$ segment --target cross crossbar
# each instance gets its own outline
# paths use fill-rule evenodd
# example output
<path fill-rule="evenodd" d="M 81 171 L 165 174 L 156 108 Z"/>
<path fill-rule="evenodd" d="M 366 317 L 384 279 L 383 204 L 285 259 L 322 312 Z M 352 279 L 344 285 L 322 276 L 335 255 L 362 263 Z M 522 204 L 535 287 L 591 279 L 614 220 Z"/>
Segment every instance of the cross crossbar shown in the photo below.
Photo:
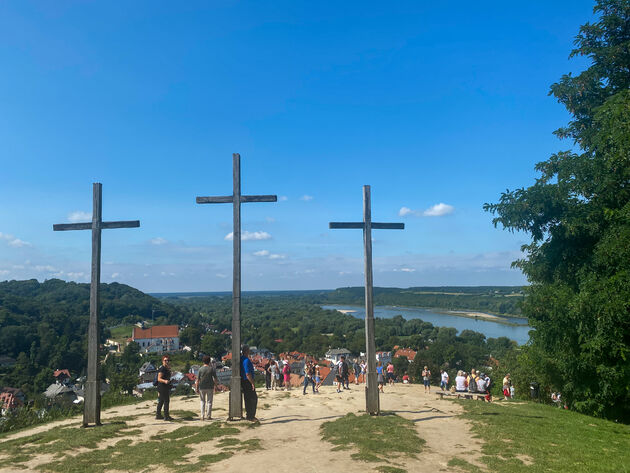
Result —
<path fill-rule="evenodd" d="M 133 221 L 125 221 L 101 222 L 98 226 L 102 229 L 131 228 L 136 228 L 140 226 L 140 222 L 137 220 Z M 53 230 L 56 231 L 83 230 L 89 230 L 93 229 L 93 222 L 86 222 L 84 223 L 58 224 L 53 224 Z"/>
<path fill-rule="evenodd" d="M 240 203 L 263 202 L 277 202 L 277 195 L 246 195 L 240 197 Z M 211 196 L 207 197 L 196 197 L 196 204 L 222 203 L 233 203 L 234 199 L 233 196 Z"/>
<path fill-rule="evenodd" d="M 329 229 L 361 229 L 365 228 L 365 222 L 329 222 Z M 371 225 L 372 229 L 404 229 L 404 223 L 382 223 L 372 222 Z"/>

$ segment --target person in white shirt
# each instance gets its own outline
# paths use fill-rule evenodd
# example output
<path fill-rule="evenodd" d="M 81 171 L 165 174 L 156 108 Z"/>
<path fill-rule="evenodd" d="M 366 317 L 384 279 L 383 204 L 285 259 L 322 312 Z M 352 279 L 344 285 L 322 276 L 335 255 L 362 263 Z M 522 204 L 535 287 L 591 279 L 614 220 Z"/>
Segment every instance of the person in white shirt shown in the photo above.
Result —
<path fill-rule="evenodd" d="M 455 377 L 456 388 L 456 392 L 466 392 L 467 390 L 466 381 L 466 377 L 464 376 L 464 372 L 460 370 L 461 371 L 458 371 L 456 379 Z"/>
<path fill-rule="evenodd" d="M 445 392 L 448 388 L 449 377 L 448 373 L 444 370 L 441 370 L 441 389 Z"/>

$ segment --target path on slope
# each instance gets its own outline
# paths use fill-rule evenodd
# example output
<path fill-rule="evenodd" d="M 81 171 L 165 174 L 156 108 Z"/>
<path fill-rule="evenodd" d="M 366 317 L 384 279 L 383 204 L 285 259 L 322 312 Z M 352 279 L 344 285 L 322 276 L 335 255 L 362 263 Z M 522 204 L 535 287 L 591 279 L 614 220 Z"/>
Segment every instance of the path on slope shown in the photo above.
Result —
<path fill-rule="evenodd" d="M 350 458 L 351 450 L 332 451 L 333 446 L 321 439 L 320 427 L 322 423 L 342 417 L 350 412 L 360 414 L 364 408 L 365 400 L 364 386 L 351 385 L 351 390 L 337 394 L 334 387 L 322 387 L 319 394 L 313 394 L 309 389 L 304 396 L 300 387 L 288 392 L 259 390 L 259 406 L 258 417 L 262 424 L 255 428 L 242 430 L 238 437 L 242 441 L 254 438 L 261 439 L 262 450 L 236 454 L 228 459 L 209 465 L 205 471 L 216 471 L 240 473 L 247 471 L 261 471 L 314 473 L 338 471 L 362 473 L 375 470 L 377 464 L 355 461 Z M 455 456 L 476 464 L 482 441 L 472 438 L 467 421 L 458 416 L 463 409 L 455 403 L 439 400 L 435 394 L 425 394 L 422 386 L 396 384 L 381 395 L 381 410 L 393 412 L 414 422 L 418 435 L 427 442 L 418 458 L 397 459 L 395 463 L 409 471 L 452 471 L 446 464 Z M 142 434 L 133 436 L 134 441 L 145 440 L 160 432 L 169 432 L 184 425 L 197 426 L 203 425 L 198 419 L 173 423 L 153 419 L 155 401 L 140 404 L 114 407 L 103 412 L 103 422 L 107 424 L 107 419 L 120 416 L 141 415 L 127 423 L 131 426 L 142 424 Z M 0 449 L 4 440 L 20 437 L 77 422 L 75 418 L 40 426 L 17 433 L 0 441 Z M 198 417 L 199 403 L 197 397 L 171 399 L 171 410 L 195 411 Z M 226 420 L 228 393 L 215 394 L 213 418 Z M 216 452 L 216 441 L 193 446 L 192 456 Z M 42 464 L 50 461 L 51 457 L 40 456 L 28 462 L 26 471 L 32 471 Z M 167 472 L 166 467 L 150 468 L 155 472 Z M 111 443 L 104 442 L 102 449 Z"/>

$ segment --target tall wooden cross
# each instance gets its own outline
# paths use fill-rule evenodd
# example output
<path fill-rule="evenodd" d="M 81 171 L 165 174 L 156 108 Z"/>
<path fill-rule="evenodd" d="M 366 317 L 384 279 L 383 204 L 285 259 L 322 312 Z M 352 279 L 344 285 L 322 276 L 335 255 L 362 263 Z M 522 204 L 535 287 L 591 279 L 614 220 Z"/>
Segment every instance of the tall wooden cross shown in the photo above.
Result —
<path fill-rule="evenodd" d="M 404 229 L 404 223 L 380 223 L 372 222 L 371 215 L 371 201 L 370 186 L 366 184 L 363 188 L 363 222 L 329 222 L 329 229 L 362 229 L 364 240 L 365 278 L 365 303 L 366 307 L 365 322 L 367 366 L 366 397 L 366 411 L 372 415 L 378 415 L 380 411 L 380 404 L 377 383 L 375 338 L 374 327 L 373 292 L 372 257 L 372 238 L 371 233 L 372 229 Z"/>
<path fill-rule="evenodd" d="M 88 358 L 87 381 L 84 388 L 85 401 L 84 405 L 83 426 L 86 427 L 90 424 L 101 425 L 100 418 L 100 391 L 101 385 L 99 373 L 98 353 L 99 339 L 99 296 L 101 253 L 101 230 L 105 229 L 126 228 L 140 227 L 139 220 L 106 222 L 102 222 L 102 183 L 93 183 L 93 205 L 92 222 L 64 224 L 53 224 L 53 231 L 84 230 L 92 230 L 92 253 L 90 299 L 90 315 L 88 333 Z"/>
<path fill-rule="evenodd" d="M 277 195 L 241 195 L 240 154 L 233 153 L 233 194 L 229 196 L 197 197 L 195 202 L 199 204 L 216 203 L 233 203 L 233 296 L 232 319 L 232 372 L 230 384 L 229 403 L 229 411 L 228 418 L 232 420 L 242 418 L 241 381 L 240 365 L 241 331 L 240 317 L 241 287 L 241 211 L 240 207 L 241 203 L 260 202 L 277 202 Z"/>

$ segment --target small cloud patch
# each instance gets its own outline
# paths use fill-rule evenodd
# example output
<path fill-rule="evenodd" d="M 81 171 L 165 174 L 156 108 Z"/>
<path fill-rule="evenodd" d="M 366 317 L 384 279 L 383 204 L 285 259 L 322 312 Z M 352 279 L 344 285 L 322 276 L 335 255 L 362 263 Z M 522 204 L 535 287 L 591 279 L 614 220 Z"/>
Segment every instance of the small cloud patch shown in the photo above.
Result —
<path fill-rule="evenodd" d="M 241 241 L 264 240 L 268 240 L 272 238 L 270 234 L 266 232 L 262 231 L 250 232 L 246 231 L 241 233 Z M 224 238 L 224 240 L 229 241 L 233 240 L 233 232 L 229 232 Z"/>

